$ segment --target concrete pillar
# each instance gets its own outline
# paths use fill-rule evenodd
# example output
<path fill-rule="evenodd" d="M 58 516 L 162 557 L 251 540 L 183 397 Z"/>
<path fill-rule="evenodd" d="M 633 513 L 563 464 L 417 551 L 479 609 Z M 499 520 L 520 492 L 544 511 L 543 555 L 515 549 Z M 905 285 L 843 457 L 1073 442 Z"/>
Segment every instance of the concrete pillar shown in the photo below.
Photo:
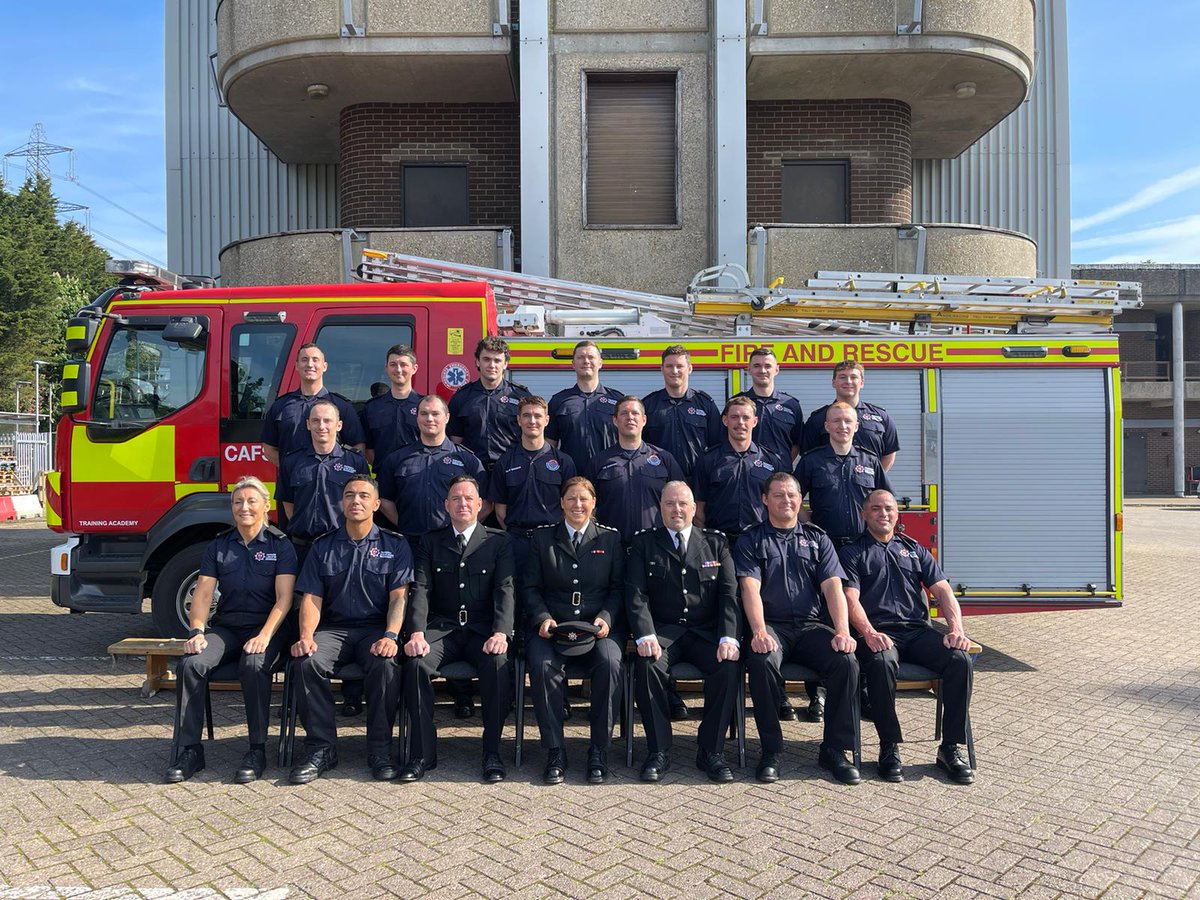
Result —
<path fill-rule="evenodd" d="M 746 264 L 747 216 L 747 120 L 746 66 L 747 36 L 745 3 L 714 2 L 714 23 L 712 28 L 714 77 L 713 81 L 714 101 L 711 133 L 714 156 L 712 202 L 714 264 Z"/>
<path fill-rule="evenodd" d="M 1186 493 L 1185 468 L 1185 413 L 1186 379 L 1184 353 L 1184 321 L 1182 301 L 1175 301 L 1172 307 L 1172 364 L 1173 442 L 1174 493 L 1178 497 L 1184 497 Z"/>
<path fill-rule="evenodd" d="M 527 274 L 546 276 L 551 275 L 551 227 L 549 5 L 548 0 L 521 0 L 519 52 L 520 78 L 520 173 L 521 195 L 521 271 Z"/>

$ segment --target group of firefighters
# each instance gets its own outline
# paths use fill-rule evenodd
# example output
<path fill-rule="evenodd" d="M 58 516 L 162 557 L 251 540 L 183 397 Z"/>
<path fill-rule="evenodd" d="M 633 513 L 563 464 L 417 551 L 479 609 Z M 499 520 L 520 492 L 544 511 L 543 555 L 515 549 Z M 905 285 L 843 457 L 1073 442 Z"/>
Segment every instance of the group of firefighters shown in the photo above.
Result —
<path fill-rule="evenodd" d="M 634 693 L 648 739 L 641 780 L 659 782 L 671 766 L 672 721 L 689 715 L 672 682 L 672 667 L 687 662 L 705 676 L 696 765 L 715 783 L 734 780 L 722 751 L 745 666 L 761 745 L 755 777 L 766 783 L 781 777 L 782 719 L 797 718 L 784 693 L 783 663 L 800 663 L 820 676 L 808 688 L 810 720 L 825 722 L 818 763 L 842 783 L 858 784 L 862 775 L 846 753 L 856 747 L 860 704 L 867 701 L 880 741 L 878 773 L 887 782 L 904 779 L 895 698 L 898 663 L 909 660 L 941 675 L 944 713 L 936 764 L 954 782 L 970 784 L 975 775 L 964 753 L 972 671 L 959 605 L 939 566 L 927 550 L 898 530 L 898 507 L 886 474 L 901 448 L 887 411 L 860 399 L 864 368 L 854 361 L 833 367 L 834 401 L 805 419 L 798 401 L 775 387 L 779 364 L 768 347 L 749 356 L 750 388 L 719 407 L 691 385 L 688 349 L 675 344 L 662 351 L 663 388 L 641 399 L 601 385 L 601 349 L 586 339 L 573 348 L 575 383 L 547 401 L 508 379 L 509 346 L 489 336 L 475 350 L 479 378 L 445 399 L 412 388 L 419 361 L 410 346 L 394 345 L 385 354 L 388 384 L 357 414 L 350 401 L 323 386 L 328 364 L 316 344 L 301 346 L 295 363 L 301 387 L 278 398 L 266 412 L 262 438 L 268 458 L 279 467 L 274 489 L 287 534 L 268 523 L 271 494 L 259 478 L 243 477 L 230 492 L 235 527 L 212 541 L 201 565 L 191 608 L 190 632 L 178 670 L 180 735 L 165 781 L 179 783 L 203 768 L 204 684 L 216 666 L 238 659 L 251 744 L 234 778 L 242 784 L 263 776 L 272 673 L 289 654 L 305 736 L 304 755 L 288 776 L 293 784 L 308 783 L 337 765 L 336 708 L 329 680 L 351 662 L 363 672 L 369 768 L 377 780 L 418 781 L 438 763 L 431 677 L 453 662 L 469 662 L 478 679 L 483 723 L 482 779 L 505 780 L 499 741 L 514 698 L 511 651 L 523 652 L 546 760 L 543 780 L 560 784 L 568 767 L 564 735 L 568 676 L 591 681 L 587 782 L 604 783 L 627 646 L 632 638 Z M 402 693 L 412 724 L 409 751 L 398 759 L 391 739 Z M 473 715 L 470 683 L 457 686 L 456 711 Z M 931 626 L 926 591 L 937 599 L 946 631 Z"/>

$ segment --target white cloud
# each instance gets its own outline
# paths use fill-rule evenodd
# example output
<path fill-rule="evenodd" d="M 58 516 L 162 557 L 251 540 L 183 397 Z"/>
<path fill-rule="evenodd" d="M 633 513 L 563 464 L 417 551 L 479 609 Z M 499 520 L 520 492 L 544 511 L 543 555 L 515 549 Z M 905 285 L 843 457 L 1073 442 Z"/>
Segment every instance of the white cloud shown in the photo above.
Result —
<path fill-rule="evenodd" d="M 1084 255 L 1081 251 L 1100 251 L 1096 256 L 1104 255 L 1100 262 L 1127 262 L 1147 260 L 1164 263 L 1200 263 L 1200 214 L 1179 219 L 1160 223 L 1126 232 L 1078 240 L 1072 243 L 1072 259 L 1076 261 L 1095 259 L 1091 254 Z"/>
<path fill-rule="evenodd" d="M 1161 179 L 1142 189 L 1126 200 L 1103 209 L 1096 213 L 1071 221 L 1071 232 L 1084 230 L 1100 224 L 1118 219 L 1123 216 L 1156 204 L 1192 188 L 1200 186 L 1200 164 L 1171 176 Z"/>

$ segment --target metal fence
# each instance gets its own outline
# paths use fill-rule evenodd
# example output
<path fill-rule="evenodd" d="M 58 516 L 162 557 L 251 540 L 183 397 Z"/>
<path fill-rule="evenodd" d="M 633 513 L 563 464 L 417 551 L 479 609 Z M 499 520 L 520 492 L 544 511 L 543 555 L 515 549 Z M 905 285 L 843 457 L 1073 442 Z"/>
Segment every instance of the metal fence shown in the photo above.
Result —
<path fill-rule="evenodd" d="M 0 435 L 0 493 L 9 494 L 33 493 L 37 490 L 41 475 L 52 467 L 51 434 L 23 433 L 9 433 Z"/>

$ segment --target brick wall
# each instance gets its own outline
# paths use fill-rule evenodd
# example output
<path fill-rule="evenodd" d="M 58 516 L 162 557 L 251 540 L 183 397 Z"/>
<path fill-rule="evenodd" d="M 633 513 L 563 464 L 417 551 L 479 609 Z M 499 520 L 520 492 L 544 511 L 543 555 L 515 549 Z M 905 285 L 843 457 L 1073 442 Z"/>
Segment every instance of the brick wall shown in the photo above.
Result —
<path fill-rule="evenodd" d="M 1172 494 L 1174 490 L 1173 447 L 1173 436 L 1170 428 L 1136 429 L 1145 433 L 1147 453 L 1147 492 L 1153 494 Z M 1200 466 L 1200 435 L 1196 434 L 1196 428 L 1187 428 L 1185 436 L 1185 466 Z"/>
<path fill-rule="evenodd" d="M 373 103 L 345 107 L 340 116 L 340 222 L 343 227 L 402 227 L 401 166 L 406 163 L 466 163 L 468 167 L 470 225 L 518 227 L 520 206 L 519 171 L 519 132 L 517 104 Z"/>
<path fill-rule="evenodd" d="M 781 221 L 781 167 L 784 160 L 850 159 L 850 223 L 909 223 L 912 215 L 911 110 L 906 103 L 890 100 L 814 101 L 795 100 L 749 101 L 747 120 L 748 168 L 747 202 L 749 223 L 776 223 Z"/>

